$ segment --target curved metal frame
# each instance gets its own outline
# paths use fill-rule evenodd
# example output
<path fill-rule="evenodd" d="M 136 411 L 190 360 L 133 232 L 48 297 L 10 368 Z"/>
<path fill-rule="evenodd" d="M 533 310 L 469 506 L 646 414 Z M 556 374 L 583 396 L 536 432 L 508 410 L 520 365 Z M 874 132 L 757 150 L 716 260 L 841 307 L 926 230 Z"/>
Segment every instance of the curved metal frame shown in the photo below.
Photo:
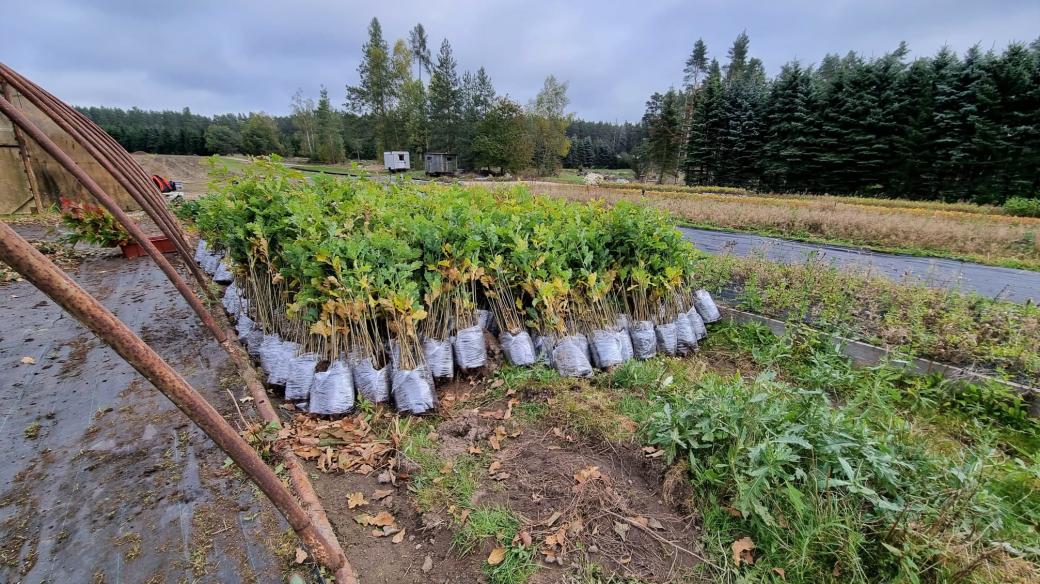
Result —
<path fill-rule="evenodd" d="M 101 338 L 154 385 L 212 439 L 262 491 L 286 519 L 317 561 L 332 571 L 338 583 L 356 584 L 357 578 L 340 545 L 301 463 L 285 444 L 275 444 L 274 449 L 284 463 L 299 502 L 252 448 L 201 395 L 150 347 L 44 255 L 37 251 L 6 224 L 0 221 L 0 258 Z M 110 136 L 78 112 L 1 63 L 0 81 L 13 88 L 68 134 L 122 186 L 176 248 L 211 301 L 215 298 L 208 279 L 195 262 L 184 230 L 142 168 Z M 137 223 L 64 151 L 7 98 L 0 95 L 0 112 L 70 173 L 121 224 L 156 263 L 225 350 L 242 375 L 264 423 L 282 424 L 242 349 L 227 334 L 169 261 L 158 251 Z"/>

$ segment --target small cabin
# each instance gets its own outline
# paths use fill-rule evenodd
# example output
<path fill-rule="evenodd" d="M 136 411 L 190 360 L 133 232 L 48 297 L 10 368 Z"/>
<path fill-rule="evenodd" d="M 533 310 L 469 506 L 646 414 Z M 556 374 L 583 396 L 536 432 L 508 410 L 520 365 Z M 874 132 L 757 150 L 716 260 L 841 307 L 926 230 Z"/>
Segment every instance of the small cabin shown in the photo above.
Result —
<path fill-rule="evenodd" d="M 455 174 L 458 170 L 457 155 L 449 153 L 442 153 L 430 152 L 425 154 L 425 174 L 433 176 L 444 174 Z"/>
<path fill-rule="evenodd" d="M 384 165 L 387 171 L 391 173 L 410 170 L 410 154 L 406 151 L 389 151 L 384 153 Z"/>

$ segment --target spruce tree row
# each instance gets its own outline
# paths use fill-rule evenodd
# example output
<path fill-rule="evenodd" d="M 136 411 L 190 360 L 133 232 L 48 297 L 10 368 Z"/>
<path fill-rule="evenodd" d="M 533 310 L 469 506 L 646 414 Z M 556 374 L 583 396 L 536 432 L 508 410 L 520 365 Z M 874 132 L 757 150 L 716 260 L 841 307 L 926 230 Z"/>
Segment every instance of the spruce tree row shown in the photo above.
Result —
<path fill-rule="evenodd" d="M 647 136 L 639 149 L 661 182 L 682 175 L 688 185 L 709 184 L 773 191 L 871 195 L 919 199 L 1000 203 L 1014 196 L 1040 197 L 1040 40 L 1029 45 L 1013 43 L 1000 54 L 974 47 L 961 56 L 946 48 L 931 57 L 909 60 L 906 44 L 878 58 L 867 58 L 852 52 L 843 57 L 828 54 L 817 67 L 790 61 L 774 79 L 767 79 L 761 61 L 749 56 L 749 37 L 742 33 L 730 48 L 725 66 L 710 58 L 703 42 L 698 41 L 686 65 L 683 89 L 651 96 L 643 122 Z"/>

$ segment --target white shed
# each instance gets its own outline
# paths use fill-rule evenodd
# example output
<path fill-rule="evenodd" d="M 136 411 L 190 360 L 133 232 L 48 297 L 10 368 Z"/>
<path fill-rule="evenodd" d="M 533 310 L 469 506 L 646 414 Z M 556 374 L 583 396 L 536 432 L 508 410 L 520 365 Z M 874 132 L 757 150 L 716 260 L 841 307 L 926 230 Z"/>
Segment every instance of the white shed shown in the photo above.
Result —
<path fill-rule="evenodd" d="M 390 173 L 410 170 L 410 156 L 408 151 L 389 151 L 384 153 L 384 166 Z"/>

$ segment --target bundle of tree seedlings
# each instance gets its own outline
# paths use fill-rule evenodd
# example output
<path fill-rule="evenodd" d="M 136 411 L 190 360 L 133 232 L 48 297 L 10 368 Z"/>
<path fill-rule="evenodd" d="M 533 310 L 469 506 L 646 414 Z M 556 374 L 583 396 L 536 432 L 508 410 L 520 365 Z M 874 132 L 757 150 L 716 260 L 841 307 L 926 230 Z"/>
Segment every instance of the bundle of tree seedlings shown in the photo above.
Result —
<path fill-rule="evenodd" d="M 579 204 L 534 196 L 522 188 L 490 190 L 476 187 L 382 183 L 365 179 L 304 178 L 274 161 L 259 159 L 239 174 L 218 182 L 219 190 L 198 202 L 195 221 L 206 243 L 200 243 L 197 260 L 209 271 L 229 270 L 235 281 L 225 292 L 225 308 L 238 318 L 238 333 L 273 385 L 284 386 L 287 399 L 307 403 L 312 413 L 339 414 L 353 408 L 355 392 L 376 403 L 391 400 L 401 412 L 424 413 L 436 406 L 434 383 L 487 365 L 489 333 L 508 362 L 519 367 L 545 363 L 567 376 L 587 376 L 596 368 L 610 368 L 632 358 L 647 359 L 657 354 L 680 355 L 693 351 L 719 313 L 708 294 L 694 286 L 694 251 L 664 214 L 632 205 Z"/>

